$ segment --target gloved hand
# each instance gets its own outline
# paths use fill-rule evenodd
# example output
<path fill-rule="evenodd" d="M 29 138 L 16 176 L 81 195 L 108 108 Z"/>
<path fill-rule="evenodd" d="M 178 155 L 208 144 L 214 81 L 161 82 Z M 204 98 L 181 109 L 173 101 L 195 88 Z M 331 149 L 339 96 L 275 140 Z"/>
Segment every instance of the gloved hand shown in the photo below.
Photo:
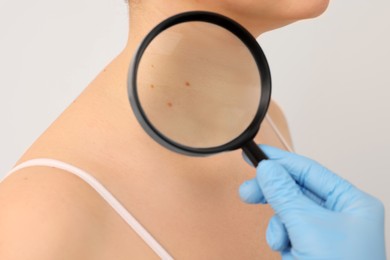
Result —
<path fill-rule="evenodd" d="M 380 260 L 386 259 L 384 236 L 384 206 L 379 200 L 363 192 L 317 163 L 307 158 L 268 146 L 261 145 L 261 149 L 265 152 L 270 159 L 261 162 L 257 168 L 256 178 L 245 182 L 241 185 L 239 191 L 241 199 L 248 203 L 269 203 L 275 212 L 275 216 L 271 219 L 266 232 L 266 238 L 269 245 L 272 249 L 281 253 L 283 260 L 292 259 L 311 259 Z"/>

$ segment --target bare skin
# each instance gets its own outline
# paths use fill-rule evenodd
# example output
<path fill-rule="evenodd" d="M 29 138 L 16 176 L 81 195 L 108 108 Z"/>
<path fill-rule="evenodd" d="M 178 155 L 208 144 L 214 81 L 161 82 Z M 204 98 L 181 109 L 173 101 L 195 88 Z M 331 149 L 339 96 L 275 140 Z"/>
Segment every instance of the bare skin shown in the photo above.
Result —
<path fill-rule="evenodd" d="M 188 157 L 171 152 L 154 142 L 139 125 L 131 110 L 127 97 L 126 82 L 129 63 L 139 41 L 150 28 L 165 17 L 180 11 L 199 9 L 218 11 L 239 19 L 239 15 L 203 1 L 188 1 L 188 5 L 180 5 L 181 1 L 173 1 L 172 6 L 167 7 L 155 0 L 141 7 L 135 6 L 132 18 L 128 43 L 123 51 L 89 84 L 83 92 L 35 142 L 23 155 L 16 164 L 35 158 L 53 158 L 72 164 L 88 172 L 100 181 L 176 259 L 279 259 L 278 255 L 269 249 L 265 241 L 265 229 L 273 212 L 268 206 L 248 205 L 241 202 L 238 196 L 238 188 L 241 183 L 253 176 L 254 170 L 243 161 L 240 150 L 204 158 Z M 0 184 L 0 245 L 0 259 L 159 259 L 154 253 L 98 194 L 83 181 L 69 173 L 49 167 L 30 167 L 13 174 Z M 285 148 L 268 123 L 264 122 L 255 142 Z M 272 103 L 269 114 L 287 140 L 291 143 L 287 125 L 282 113 L 276 104 Z M 293 21 L 299 18 L 286 19 L 274 22 L 268 19 L 264 28 L 242 21 L 255 35 Z M 313 11 L 308 16 L 315 16 Z"/>

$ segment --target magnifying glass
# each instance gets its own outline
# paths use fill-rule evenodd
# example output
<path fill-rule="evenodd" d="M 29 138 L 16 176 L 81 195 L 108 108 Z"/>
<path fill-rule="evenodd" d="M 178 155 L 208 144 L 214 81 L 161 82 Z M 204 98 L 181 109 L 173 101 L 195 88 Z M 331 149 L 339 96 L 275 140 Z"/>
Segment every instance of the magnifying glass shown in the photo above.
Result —
<path fill-rule="evenodd" d="M 255 143 L 253 139 L 257 133 L 269 107 L 271 95 L 271 79 L 269 67 L 265 55 L 254 37 L 241 25 L 229 18 L 215 13 L 200 11 L 180 13 L 160 23 L 144 38 L 134 56 L 128 75 L 128 97 L 136 117 L 143 129 L 157 142 L 172 151 L 191 156 L 205 156 L 238 149 L 242 149 L 254 166 L 267 157 Z"/>

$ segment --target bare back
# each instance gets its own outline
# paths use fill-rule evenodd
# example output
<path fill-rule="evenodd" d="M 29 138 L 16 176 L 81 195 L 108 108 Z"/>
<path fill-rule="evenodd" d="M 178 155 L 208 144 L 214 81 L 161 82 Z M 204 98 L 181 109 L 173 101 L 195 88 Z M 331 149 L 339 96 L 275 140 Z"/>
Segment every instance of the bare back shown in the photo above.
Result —
<path fill-rule="evenodd" d="M 238 197 L 238 187 L 245 180 L 254 177 L 254 169 L 244 162 L 240 150 L 204 158 L 187 157 L 173 153 L 159 146 L 140 129 L 131 113 L 130 107 L 123 109 L 127 101 L 126 93 L 118 91 L 118 96 L 106 96 L 108 84 L 124 85 L 127 66 L 119 55 L 86 89 L 26 152 L 17 163 L 40 157 L 52 158 L 73 164 L 90 173 L 118 198 L 122 203 L 154 236 L 176 259 L 279 259 L 278 255 L 270 251 L 265 241 L 265 230 L 273 211 L 267 206 L 243 204 Z M 0 258 L 29 256 L 33 259 L 158 259 L 147 246 L 101 197 L 80 179 L 64 171 L 46 167 L 31 167 L 15 173 L 0 184 L 0 208 L 2 212 L 0 220 L 0 249 Z M 265 121 L 255 141 L 285 148 L 269 123 Z M 273 103 L 268 114 L 275 122 L 284 137 L 291 142 L 285 120 L 279 108 Z"/>

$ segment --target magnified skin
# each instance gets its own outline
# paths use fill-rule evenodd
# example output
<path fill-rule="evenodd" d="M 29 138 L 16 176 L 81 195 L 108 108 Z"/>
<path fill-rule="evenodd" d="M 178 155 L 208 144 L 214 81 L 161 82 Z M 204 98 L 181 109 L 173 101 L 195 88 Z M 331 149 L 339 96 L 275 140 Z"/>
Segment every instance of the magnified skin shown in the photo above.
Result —
<path fill-rule="evenodd" d="M 140 106 L 134 101 L 132 105 L 143 111 L 144 117 L 140 120 L 148 120 L 151 125 L 167 138 L 182 145 L 193 148 L 204 148 L 219 147 L 230 142 L 244 133 L 256 116 L 260 102 L 262 86 L 262 76 L 266 77 L 269 72 L 260 70 L 252 53 L 246 44 L 247 39 L 241 39 L 225 28 L 211 23 L 192 21 L 174 25 L 158 34 L 147 46 L 143 52 L 139 62 L 136 66 L 137 75 L 134 75 L 136 83 L 130 86 L 130 90 L 133 96 L 137 96 Z M 157 86 L 151 92 L 149 85 Z"/>

